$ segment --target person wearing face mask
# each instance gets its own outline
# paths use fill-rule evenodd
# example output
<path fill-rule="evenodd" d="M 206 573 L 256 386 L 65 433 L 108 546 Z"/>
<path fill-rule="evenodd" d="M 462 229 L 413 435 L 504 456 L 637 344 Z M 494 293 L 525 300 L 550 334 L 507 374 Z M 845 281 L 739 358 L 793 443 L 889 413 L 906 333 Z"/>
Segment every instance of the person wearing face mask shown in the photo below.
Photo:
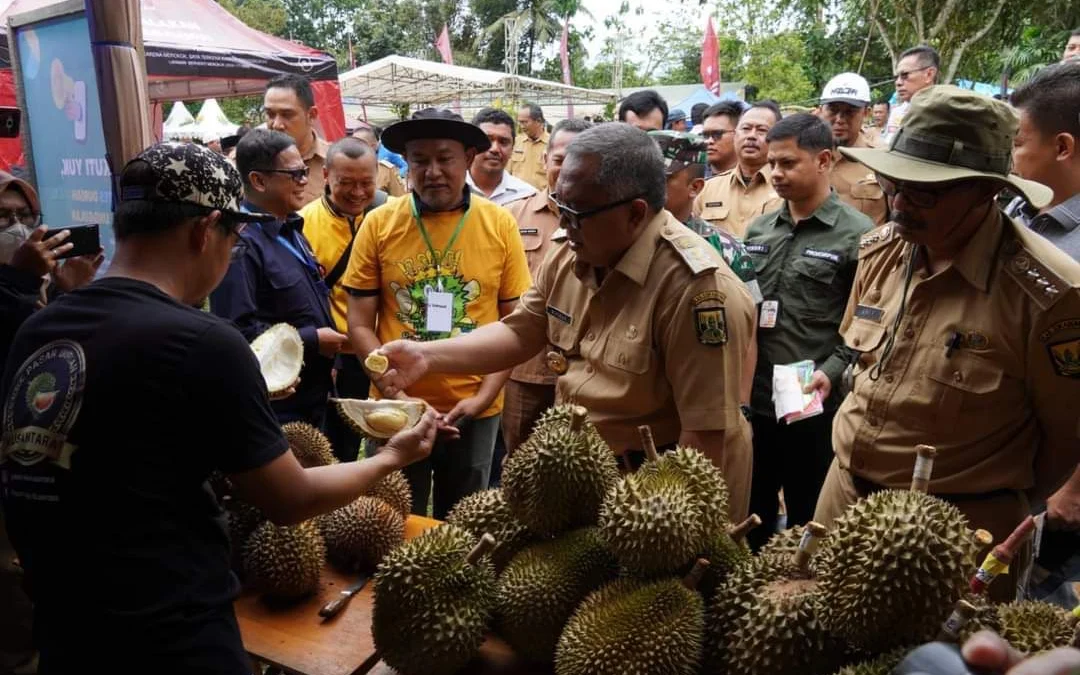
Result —
<path fill-rule="evenodd" d="M 1020 193 L 1037 209 L 1049 203 L 1054 193 L 1047 186 L 1013 175 L 1010 153 L 1020 122 L 1010 105 L 959 87 L 938 85 L 917 93 L 889 149 L 842 147 L 839 152 L 871 169 L 890 200 L 891 221 L 861 237 L 855 281 L 839 330 L 846 346 L 858 353 L 843 378 L 854 386 L 836 414 L 833 429 L 834 459 L 819 499 L 814 520 L 828 526 L 850 503 L 886 488 L 909 488 L 917 444 L 931 444 L 938 449 L 928 493 L 957 506 L 973 528 L 986 529 L 1000 542 L 1030 513 L 1030 502 L 1047 498 L 1073 473 L 1080 458 L 1076 406 L 1080 391 L 1080 265 L 1050 242 L 1000 213 L 995 196 L 1004 188 Z M 1015 570 L 1023 569 L 1030 552 L 1016 560 L 1007 580 L 991 585 L 988 592 L 999 601 L 1015 594 Z"/>
<path fill-rule="evenodd" d="M 0 324 L 0 354 L 6 354 L 15 332 L 24 320 L 51 297 L 82 286 L 91 281 L 104 259 L 102 250 L 96 254 L 70 258 L 61 263 L 59 257 L 71 250 L 72 244 L 66 242 L 70 233 L 65 230 L 47 239 L 43 239 L 48 227 L 40 224 L 41 211 L 36 191 L 28 183 L 0 170 L 0 310 L 3 314 Z"/>

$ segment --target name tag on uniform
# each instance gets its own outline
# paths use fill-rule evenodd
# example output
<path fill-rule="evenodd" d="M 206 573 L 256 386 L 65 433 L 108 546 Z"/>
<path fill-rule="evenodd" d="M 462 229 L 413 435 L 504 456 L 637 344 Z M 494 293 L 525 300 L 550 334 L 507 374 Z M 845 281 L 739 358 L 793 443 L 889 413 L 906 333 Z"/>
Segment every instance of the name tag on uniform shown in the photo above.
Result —
<path fill-rule="evenodd" d="M 546 310 L 549 315 L 569 325 L 572 325 L 572 317 L 564 312 L 550 305 L 548 305 Z"/>
<path fill-rule="evenodd" d="M 706 202 L 705 205 L 706 208 L 720 207 L 724 206 L 722 201 L 713 201 L 711 202 Z"/>
<path fill-rule="evenodd" d="M 875 307 L 859 304 L 858 303 L 855 312 L 855 317 L 870 321 L 877 323 L 880 323 L 884 313 L 882 309 Z"/>
<path fill-rule="evenodd" d="M 764 254 L 768 254 L 770 249 L 770 245 L 762 243 L 745 243 L 744 247 L 748 252 L 753 253 Z"/>
<path fill-rule="evenodd" d="M 519 234 L 523 236 L 532 235 L 538 235 L 539 233 L 538 228 L 519 228 Z"/>
<path fill-rule="evenodd" d="M 426 331 L 430 332 L 447 333 L 452 331 L 452 317 L 453 293 L 431 291 L 427 296 Z"/>
<path fill-rule="evenodd" d="M 825 260 L 839 265 L 841 261 L 841 255 L 835 252 L 810 248 L 806 248 L 803 252 L 803 256 L 818 259 Z"/>
<path fill-rule="evenodd" d="M 778 320 L 779 300 L 766 300 L 762 302 L 759 317 L 759 328 L 774 328 Z"/>

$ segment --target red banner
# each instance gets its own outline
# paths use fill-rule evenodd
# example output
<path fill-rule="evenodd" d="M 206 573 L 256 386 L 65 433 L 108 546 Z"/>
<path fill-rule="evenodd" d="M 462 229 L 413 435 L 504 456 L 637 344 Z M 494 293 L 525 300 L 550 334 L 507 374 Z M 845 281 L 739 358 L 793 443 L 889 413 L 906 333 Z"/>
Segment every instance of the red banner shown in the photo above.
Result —
<path fill-rule="evenodd" d="M 442 31 L 436 40 L 434 45 L 441 57 L 444 63 L 453 65 L 453 60 L 449 35 L 447 25 L 444 24 Z"/>
<path fill-rule="evenodd" d="M 709 17 L 702 47 L 700 66 L 700 72 L 704 86 L 716 95 L 720 94 L 719 47 L 711 16 Z"/>
<path fill-rule="evenodd" d="M 563 83 L 569 86 L 573 84 L 568 48 L 569 32 L 569 16 L 564 23 L 560 44 L 560 54 L 562 69 Z M 567 117 L 571 119 L 574 115 L 574 109 L 573 104 L 568 101 L 567 106 Z"/>

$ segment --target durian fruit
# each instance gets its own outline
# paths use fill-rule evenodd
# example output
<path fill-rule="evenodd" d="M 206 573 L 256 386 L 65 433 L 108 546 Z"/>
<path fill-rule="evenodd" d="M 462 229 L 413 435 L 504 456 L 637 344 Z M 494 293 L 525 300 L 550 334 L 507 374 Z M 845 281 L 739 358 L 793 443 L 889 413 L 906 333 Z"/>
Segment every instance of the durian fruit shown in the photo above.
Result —
<path fill-rule="evenodd" d="M 556 406 L 543 414 L 535 426 L 532 435 L 505 461 L 502 478 L 503 492 L 506 500 L 517 519 L 539 537 L 550 537 L 567 530 L 596 524 L 601 503 L 607 492 L 618 479 L 618 469 L 612 452 L 592 425 L 586 421 L 587 411 L 579 406 Z"/>
<path fill-rule="evenodd" d="M 267 597 L 279 599 L 295 599 L 317 591 L 326 553 L 324 542 L 314 521 L 310 520 L 293 526 L 277 526 L 268 521 L 260 524 L 248 538 L 244 548 L 243 565 L 247 581 Z"/>
<path fill-rule="evenodd" d="M 588 594 L 615 578 L 618 572 L 618 564 L 602 543 L 595 528 L 583 528 L 565 534 L 554 540 L 531 544 L 515 555 L 499 578 L 495 616 L 495 628 L 519 656 L 535 662 L 550 662 L 554 660 L 556 644 L 570 616 Z"/>
<path fill-rule="evenodd" d="M 557 675 L 695 675 L 700 665 L 704 614 L 703 600 L 695 588 L 708 563 L 702 559 L 685 579 L 667 579 L 652 581 L 624 578 L 612 582 L 591 593 L 580 605 L 565 627 L 556 647 L 555 670 Z"/>
<path fill-rule="evenodd" d="M 295 421 L 282 425 L 282 430 L 295 457 L 302 467 L 307 468 L 324 466 L 338 463 L 330 442 L 323 432 L 307 422 Z"/>
<path fill-rule="evenodd" d="M 674 573 L 691 562 L 708 547 L 714 538 L 723 534 L 728 526 L 726 487 L 718 469 L 697 450 L 682 448 L 658 458 L 648 427 L 641 430 L 647 461 L 636 473 L 624 476 L 608 494 L 601 507 L 599 525 L 603 540 L 632 575 L 647 577 Z"/>
<path fill-rule="evenodd" d="M 380 375 L 386 372 L 389 367 L 389 360 L 384 354 L 377 350 L 374 350 L 365 357 L 363 365 L 369 372 Z"/>
<path fill-rule="evenodd" d="M 404 518 L 408 518 L 412 509 L 412 495 L 410 486 L 406 477 L 401 471 L 394 471 L 366 491 L 363 495 L 380 499 L 388 504 Z"/>
<path fill-rule="evenodd" d="M 279 323 L 273 325 L 253 340 L 250 346 L 256 357 L 270 396 L 281 393 L 294 386 L 299 378 L 303 363 L 303 342 L 297 329 L 286 323 Z"/>
<path fill-rule="evenodd" d="M 749 564 L 753 557 L 746 540 L 747 532 L 761 524 L 761 518 L 755 514 L 751 514 L 747 519 L 723 532 L 710 538 L 700 557 L 711 561 L 698 588 L 707 602 L 712 598 L 716 590 L 731 574 Z"/>
<path fill-rule="evenodd" d="M 396 434 L 417 424 L 425 412 L 425 405 L 422 401 L 386 399 L 376 400 L 331 398 L 338 412 L 353 431 L 364 436 L 376 439 L 388 439 Z"/>
<path fill-rule="evenodd" d="M 731 614 L 727 620 L 730 627 L 727 637 L 730 672 L 746 675 L 771 675 L 775 673 L 829 673 L 844 663 L 845 645 L 827 632 L 818 619 L 819 584 L 813 573 L 810 561 L 819 541 L 826 535 L 824 526 L 809 522 L 800 549 L 791 557 L 759 557 L 755 564 L 735 573 L 735 576 L 746 575 L 746 579 L 735 582 L 753 590 L 752 594 L 734 608 L 737 614 Z M 724 601 L 722 590 L 715 600 Z"/>
<path fill-rule="evenodd" d="M 961 601 L 967 603 L 973 608 L 970 616 L 955 637 L 946 634 L 945 627 L 939 637 L 961 644 L 977 632 L 981 630 L 988 630 L 1001 634 L 1001 622 L 997 604 L 993 604 L 984 596 L 971 593 L 966 593 Z"/>
<path fill-rule="evenodd" d="M 907 646 L 894 649 L 886 653 L 845 666 L 835 673 L 835 675 L 891 675 L 894 668 L 917 646 Z"/>
<path fill-rule="evenodd" d="M 264 514 L 257 508 L 234 497 L 226 500 L 226 511 L 228 535 L 230 541 L 231 557 L 231 566 L 240 576 L 244 576 L 243 566 L 243 559 L 246 542 L 257 527 L 267 520 Z"/>
<path fill-rule="evenodd" d="M 315 518 L 326 545 L 327 558 L 331 563 L 345 571 L 373 571 L 387 554 L 404 541 L 404 519 L 399 512 L 384 501 L 370 497 L 360 497 L 351 504 Z"/>
<path fill-rule="evenodd" d="M 999 616 L 1001 636 L 1019 651 L 1029 654 L 1034 654 L 1060 647 L 1070 646 L 1077 628 L 1077 619 L 1067 609 L 1045 602 L 1028 600 L 1014 602 L 997 606 Z"/>
<path fill-rule="evenodd" d="M 503 570 L 516 553 L 535 539 L 528 530 L 520 523 L 511 511 L 501 488 L 493 488 L 471 494 L 460 500 L 447 515 L 446 522 L 460 527 L 468 531 L 478 540 L 486 533 L 490 533 L 500 543 L 491 554 L 491 558 L 497 572 Z"/>
<path fill-rule="evenodd" d="M 822 621 L 826 628 L 868 653 L 880 653 L 897 646 L 932 641 L 958 600 L 965 594 L 980 545 L 962 513 L 954 506 L 920 491 L 884 490 L 852 505 L 834 523 L 828 551 L 828 563 L 820 569 Z M 934 448 L 921 446 L 912 485 L 917 487 L 927 481 Z"/>
<path fill-rule="evenodd" d="M 402 675 L 450 675 L 459 671 L 478 651 L 490 621 L 496 595 L 496 577 L 487 555 L 496 543 L 489 534 L 474 546 L 474 539 L 468 532 L 453 525 L 444 524 L 404 543 L 385 557 L 374 577 L 374 604 L 372 618 L 372 633 L 375 645 L 385 662 Z"/>

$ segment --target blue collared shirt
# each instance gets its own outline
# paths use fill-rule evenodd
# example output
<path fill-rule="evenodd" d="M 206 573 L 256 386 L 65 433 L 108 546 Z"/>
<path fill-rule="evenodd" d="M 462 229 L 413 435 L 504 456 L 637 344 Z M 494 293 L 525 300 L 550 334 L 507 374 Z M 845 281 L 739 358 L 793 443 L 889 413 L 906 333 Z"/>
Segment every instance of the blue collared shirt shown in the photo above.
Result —
<path fill-rule="evenodd" d="M 281 423 L 298 419 L 315 422 L 320 420 L 332 385 L 331 372 L 334 361 L 319 354 L 317 329 L 334 326 L 330 313 L 329 292 L 323 280 L 323 271 L 318 264 L 302 231 L 303 219 L 295 213 L 283 220 L 260 224 L 251 223 L 241 234 L 225 277 L 209 298 L 212 313 L 232 321 L 250 343 L 274 323 L 287 323 L 297 328 L 304 343 L 304 364 L 296 394 L 272 403 Z M 245 201 L 244 210 L 259 210 Z"/>

